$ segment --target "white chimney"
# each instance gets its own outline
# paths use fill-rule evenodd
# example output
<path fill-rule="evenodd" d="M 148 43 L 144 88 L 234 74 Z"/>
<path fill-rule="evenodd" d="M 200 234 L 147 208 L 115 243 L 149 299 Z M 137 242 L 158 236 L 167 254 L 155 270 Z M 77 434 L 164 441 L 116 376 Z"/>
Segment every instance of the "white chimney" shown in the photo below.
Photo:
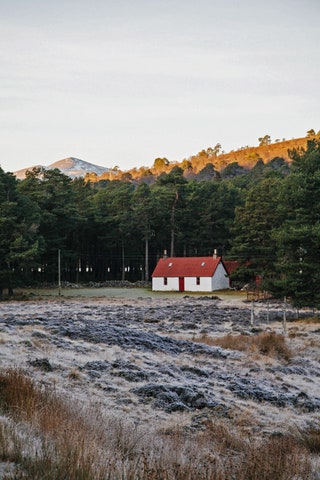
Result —
<path fill-rule="evenodd" d="M 214 249 L 213 254 L 213 259 L 217 259 L 218 255 L 217 254 L 217 249 Z"/>

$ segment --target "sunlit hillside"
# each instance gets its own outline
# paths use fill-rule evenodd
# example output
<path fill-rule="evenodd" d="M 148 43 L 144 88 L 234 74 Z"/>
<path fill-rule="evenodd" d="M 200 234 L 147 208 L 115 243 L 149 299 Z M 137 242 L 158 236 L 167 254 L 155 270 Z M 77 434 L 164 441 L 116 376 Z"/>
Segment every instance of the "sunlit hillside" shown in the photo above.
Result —
<path fill-rule="evenodd" d="M 153 162 L 152 166 L 148 167 L 141 166 L 124 172 L 120 170 L 105 173 L 99 177 L 92 178 L 92 175 L 88 176 L 89 181 L 113 179 L 129 180 L 136 180 L 142 178 L 150 183 L 158 176 L 162 173 L 167 173 L 175 166 L 182 168 L 186 177 L 190 179 L 199 174 L 205 167 L 212 166 L 211 170 L 221 172 L 228 167 L 232 166 L 235 171 L 239 168 L 248 170 L 254 167 L 259 160 L 267 163 L 276 158 L 282 158 L 285 162 L 290 163 L 289 151 L 294 149 L 305 148 L 308 137 L 304 137 L 290 140 L 276 140 L 272 143 L 270 137 L 267 135 L 260 140 L 260 145 L 255 147 L 249 146 L 245 146 L 233 151 L 228 152 L 224 152 L 220 144 L 204 149 L 197 153 L 179 161 L 171 161 L 166 158 L 156 158 Z M 207 173 L 212 175 L 212 171 Z"/>

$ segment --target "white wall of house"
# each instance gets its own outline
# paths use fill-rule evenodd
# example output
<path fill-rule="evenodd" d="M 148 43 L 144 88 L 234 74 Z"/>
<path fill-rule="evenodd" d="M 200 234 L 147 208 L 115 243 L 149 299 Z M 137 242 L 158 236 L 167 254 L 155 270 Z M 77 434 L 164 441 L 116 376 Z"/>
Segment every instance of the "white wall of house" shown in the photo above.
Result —
<path fill-rule="evenodd" d="M 224 267 L 221 263 L 219 263 L 215 272 L 215 274 L 211 280 L 212 280 L 212 282 L 211 287 L 212 291 L 217 290 L 229 289 L 230 287 L 229 282 L 229 278 L 226 271 Z"/>
<path fill-rule="evenodd" d="M 163 277 L 153 277 L 152 280 L 152 290 L 157 291 L 179 291 L 179 278 L 177 277 L 167 277 L 167 284 L 165 284 L 164 279 Z"/>
<path fill-rule="evenodd" d="M 197 284 L 197 277 L 185 277 L 185 291 L 193 291 L 204 292 L 208 291 L 208 292 L 212 291 L 212 278 L 210 277 L 198 277 L 199 279 L 199 284 Z"/>

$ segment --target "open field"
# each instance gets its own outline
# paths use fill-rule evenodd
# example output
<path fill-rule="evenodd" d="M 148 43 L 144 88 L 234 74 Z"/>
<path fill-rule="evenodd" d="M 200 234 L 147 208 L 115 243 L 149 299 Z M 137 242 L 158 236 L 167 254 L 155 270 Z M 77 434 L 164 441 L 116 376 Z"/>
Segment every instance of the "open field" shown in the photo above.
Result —
<path fill-rule="evenodd" d="M 80 297 L 95 298 L 100 297 L 105 300 L 112 299 L 132 300 L 141 299 L 151 299 L 155 300 L 160 299 L 173 299 L 175 300 L 187 297 L 195 298 L 204 297 L 212 297 L 213 293 L 171 292 L 155 292 L 150 289 L 152 288 L 140 288 L 136 287 L 126 288 L 109 287 L 89 288 L 85 288 L 78 286 L 67 288 L 61 288 L 61 297 L 65 298 L 76 297 Z M 18 293 L 21 293 L 31 297 L 41 297 L 42 299 L 46 297 L 59 297 L 59 292 L 58 288 L 36 289 L 28 289 L 18 290 Z M 230 290 L 216 292 L 221 300 L 241 301 L 246 299 L 246 292 L 238 292 Z"/>
<path fill-rule="evenodd" d="M 308 312 L 297 313 L 289 309 L 286 336 L 283 329 L 281 304 L 271 303 L 268 317 L 265 303 L 256 303 L 254 323 L 251 316 L 250 303 L 245 303 L 243 294 L 219 293 L 219 299 L 210 295 L 160 294 L 144 289 L 110 289 L 66 289 L 59 298 L 56 291 L 33 292 L 28 301 L 5 301 L 0 303 L 0 355 L 2 375 L 0 381 L 3 393 L 7 387 L 10 395 L 0 397 L 2 435 L 15 430 L 16 439 L 26 439 L 20 455 L 14 456 L 3 439 L 0 443 L 3 465 L 8 470 L 1 478 L 136 479 L 263 479 L 276 478 L 290 480 L 306 479 L 319 480 L 320 386 L 320 322 Z M 30 466 L 37 459 L 52 455 L 51 446 L 55 444 L 55 455 L 62 455 L 59 449 L 67 439 L 61 437 L 63 430 L 68 430 L 76 465 L 87 465 L 86 474 L 70 470 L 68 476 L 37 476 Z M 23 384 L 26 392 L 22 397 L 30 399 L 28 409 L 25 403 L 10 406 L 9 398 L 21 399 L 11 384 Z M 42 411 L 53 422 L 58 410 L 62 412 L 56 425 L 49 426 L 40 415 Z M 274 470 L 275 456 L 281 453 L 282 474 Z M 82 440 L 74 436 L 77 430 Z M 260 457 L 262 451 L 267 463 Z"/>

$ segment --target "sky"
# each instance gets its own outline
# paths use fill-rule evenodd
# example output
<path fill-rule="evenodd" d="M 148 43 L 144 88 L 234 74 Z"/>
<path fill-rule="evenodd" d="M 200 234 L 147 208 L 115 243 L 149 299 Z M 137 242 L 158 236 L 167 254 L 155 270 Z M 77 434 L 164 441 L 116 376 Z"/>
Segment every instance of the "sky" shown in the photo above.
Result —
<path fill-rule="evenodd" d="M 75 157 L 105 167 L 117 166 L 122 170 L 152 165 L 156 157 L 165 157 L 170 161 L 180 161 L 219 143 L 226 152 L 246 146 L 257 146 L 259 137 L 270 135 L 272 140 L 304 137 L 310 128 L 320 130 L 320 106 L 319 83 L 320 78 L 319 31 L 320 0 L 128 0 L 0 0 L 0 165 L 4 171 L 13 171 L 36 165 L 47 166 L 66 157 Z"/>

